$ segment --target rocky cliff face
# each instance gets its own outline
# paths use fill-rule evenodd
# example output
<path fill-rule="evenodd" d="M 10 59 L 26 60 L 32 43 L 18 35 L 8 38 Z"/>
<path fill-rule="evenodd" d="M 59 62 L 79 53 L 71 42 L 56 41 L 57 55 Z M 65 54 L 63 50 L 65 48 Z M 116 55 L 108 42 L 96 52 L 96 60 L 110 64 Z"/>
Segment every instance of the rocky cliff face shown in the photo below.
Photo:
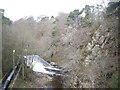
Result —
<path fill-rule="evenodd" d="M 102 22 L 101 20 L 97 28 L 93 31 L 91 27 L 95 27 L 94 24 L 89 27 L 88 26 L 83 28 L 75 29 L 75 28 L 70 31 L 70 28 L 65 29 L 67 33 L 63 34 L 59 41 L 60 42 L 55 43 L 57 44 L 54 49 L 55 49 L 56 53 L 53 54 L 52 59 L 54 61 L 69 71 L 68 76 L 63 79 L 64 85 L 64 87 L 68 87 L 81 88 L 81 87 L 86 88 L 101 88 L 112 87 L 113 83 L 113 79 L 115 80 L 114 76 L 118 77 L 118 53 L 117 48 L 118 50 L 118 33 L 117 35 L 118 29 L 117 30 L 118 24 L 118 19 L 117 21 L 118 15 L 112 12 L 110 16 L 107 13 L 102 16 Z"/>

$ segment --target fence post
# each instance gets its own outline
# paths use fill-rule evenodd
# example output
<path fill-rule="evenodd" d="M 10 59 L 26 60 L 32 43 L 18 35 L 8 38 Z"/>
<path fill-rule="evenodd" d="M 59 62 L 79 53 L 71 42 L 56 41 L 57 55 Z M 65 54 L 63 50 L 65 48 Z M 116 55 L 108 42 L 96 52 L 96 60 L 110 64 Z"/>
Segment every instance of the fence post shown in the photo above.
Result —
<path fill-rule="evenodd" d="M 23 79 L 25 79 L 24 72 L 24 58 L 22 58 L 22 73 Z"/>

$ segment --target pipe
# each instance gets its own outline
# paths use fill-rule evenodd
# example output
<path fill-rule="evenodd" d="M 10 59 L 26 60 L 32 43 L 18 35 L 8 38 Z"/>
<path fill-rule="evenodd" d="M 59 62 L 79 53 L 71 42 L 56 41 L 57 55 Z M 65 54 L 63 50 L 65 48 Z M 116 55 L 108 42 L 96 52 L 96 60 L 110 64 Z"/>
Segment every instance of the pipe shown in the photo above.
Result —
<path fill-rule="evenodd" d="M 7 88 L 9 85 L 12 79 L 16 69 L 17 69 L 17 66 L 15 66 L 8 77 L 7 78 L 5 82 L 2 87 L 2 90 L 8 89 Z"/>

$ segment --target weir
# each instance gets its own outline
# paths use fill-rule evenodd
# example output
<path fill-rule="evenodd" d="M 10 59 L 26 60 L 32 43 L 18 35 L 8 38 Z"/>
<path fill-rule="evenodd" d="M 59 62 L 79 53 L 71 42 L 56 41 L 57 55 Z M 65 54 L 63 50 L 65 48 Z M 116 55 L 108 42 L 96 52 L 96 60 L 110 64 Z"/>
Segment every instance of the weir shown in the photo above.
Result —
<path fill-rule="evenodd" d="M 23 57 L 27 59 L 26 60 L 25 62 L 28 67 L 33 68 L 31 69 L 35 72 L 51 75 L 55 75 L 58 76 L 62 75 L 62 69 L 57 68 L 53 66 L 49 63 L 40 57 L 41 56 L 35 55 L 28 55 Z"/>

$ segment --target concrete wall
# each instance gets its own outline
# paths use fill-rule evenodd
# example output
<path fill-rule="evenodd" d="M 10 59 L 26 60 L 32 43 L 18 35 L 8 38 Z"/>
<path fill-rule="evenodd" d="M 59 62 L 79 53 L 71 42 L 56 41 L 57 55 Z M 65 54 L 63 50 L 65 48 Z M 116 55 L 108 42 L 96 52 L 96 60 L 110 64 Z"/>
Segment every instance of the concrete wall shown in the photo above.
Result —
<path fill-rule="evenodd" d="M 2 19 L 3 13 L 0 8 L 0 81 L 2 78 Z"/>

